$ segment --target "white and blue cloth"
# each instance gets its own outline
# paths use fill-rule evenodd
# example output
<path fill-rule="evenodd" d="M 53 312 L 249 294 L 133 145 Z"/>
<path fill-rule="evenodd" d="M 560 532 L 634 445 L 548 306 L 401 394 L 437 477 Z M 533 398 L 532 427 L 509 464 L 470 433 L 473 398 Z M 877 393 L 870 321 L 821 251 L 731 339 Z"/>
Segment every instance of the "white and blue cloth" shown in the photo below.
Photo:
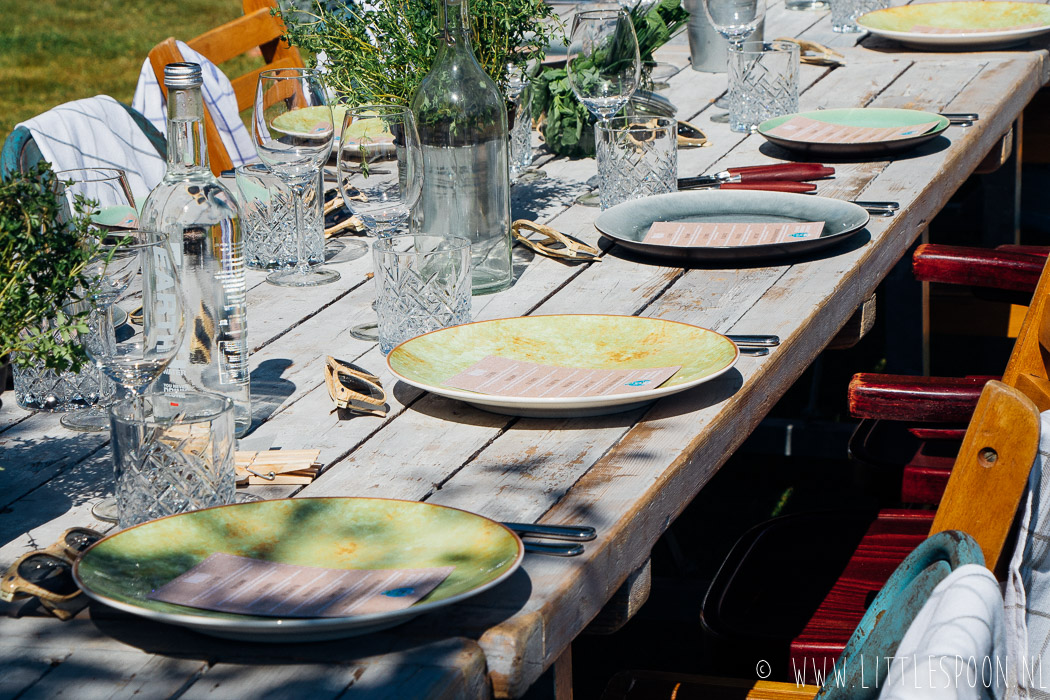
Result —
<path fill-rule="evenodd" d="M 125 171 L 129 185 L 138 203 L 142 202 L 148 194 L 162 179 L 167 165 L 152 143 L 124 106 L 111 97 L 100 95 L 63 104 L 17 125 L 28 129 L 44 160 L 50 162 L 54 171 L 84 168 L 118 168 Z"/>
<path fill-rule="evenodd" d="M 251 136 L 240 117 L 237 100 L 230 81 L 224 73 L 208 59 L 181 41 L 176 41 L 177 46 L 185 62 L 197 63 L 201 66 L 203 80 L 202 93 L 204 102 L 211 115 L 224 146 L 232 161 L 234 168 L 257 159 L 255 147 Z M 141 69 L 133 100 L 132 107 L 144 115 L 162 133 L 166 133 L 166 102 L 151 63 L 147 57 Z"/>

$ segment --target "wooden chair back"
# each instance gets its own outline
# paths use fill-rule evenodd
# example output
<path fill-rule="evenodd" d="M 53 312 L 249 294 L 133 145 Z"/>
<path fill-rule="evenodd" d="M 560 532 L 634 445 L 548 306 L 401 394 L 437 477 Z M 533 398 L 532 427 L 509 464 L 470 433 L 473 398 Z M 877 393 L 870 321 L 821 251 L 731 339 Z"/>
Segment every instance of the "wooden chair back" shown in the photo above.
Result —
<path fill-rule="evenodd" d="M 299 50 L 281 39 L 285 31 L 283 23 L 270 13 L 275 3 L 270 0 L 243 0 L 244 15 L 185 42 L 191 48 L 218 65 L 257 48 L 261 50 L 265 65 L 230 79 L 240 112 L 253 105 L 259 75 L 263 70 L 304 67 Z M 210 167 L 216 175 L 233 167 L 233 162 L 220 137 L 213 118 L 206 106 L 205 121 Z M 163 70 L 168 63 L 184 61 L 174 38 L 170 37 L 155 46 L 149 53 L 149 59 L 166 98 L 167 92 L 164 87 Z"/>
<path fill-rule="evenodd" d="M 1039 444 L 1039 412 L 1050 409 L 1050 307 L 1050 266 L 1046 266 L 1041 275 L 1001 382 L 991 381 L 986 384 L 972 418 L 932 526 L 931 533 L 947 530 L 961 530 L 971 534 L 980 545 L 989 568 L 1001 574 L 1005 564 L 1004 551 Z"/>

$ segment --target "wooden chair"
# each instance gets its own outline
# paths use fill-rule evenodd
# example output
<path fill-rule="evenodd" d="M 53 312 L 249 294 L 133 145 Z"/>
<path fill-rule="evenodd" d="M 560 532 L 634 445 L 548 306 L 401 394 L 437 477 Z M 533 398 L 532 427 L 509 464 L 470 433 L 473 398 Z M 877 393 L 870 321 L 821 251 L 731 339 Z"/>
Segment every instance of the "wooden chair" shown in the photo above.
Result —
<path fill-rule="evenodd" d="M 1047 371 L 1050 360 L 1050 268 L 1042 273 L 1001 383 L 992 380 L 985 385 L 937 511 L 909 509 L 889 509 L 881 511 L 866 532 L 843 571 L 801 632 L 790 643 L 790 658 L 794 668 L 819 667 L 836 659 L 863 614 L 867 603 L 902 557 L 930 533 L 952 528 L 970 533 L 981 545 L 990 569 L 1002 566 L 1002 552 L 1038 444 L 1038 412 L 1050 408 L 1050 378 Z M 747 564 L 751 572 L 763 571 L 760 555 Z M 1010 402 L 1000 397 L 1010 394 L 1024 399 Z"/>
<path fill-rule="evenodd" d="M 256 48 L 261 50 L 266 65 L 231 79 L 239 110 L 243 111 L 253 105 L 259 76 L 262 71 L 271 69 L 304 67 L 299 50 L 282 40 L 285 30 L 281 21 L 270 13 L 275 3 L 270 0 L 243 0 L 243 16 L 185 42 L 188 46 L 218 65 Z M 212 116 L 206 107 L 205 121 L 210 167 L 216 175 L 233 167 L 233 163 L 220 137 Z M 164 87 L 163 72 L 165 64 L 185 61 L 178 49 L 175 38 L 169 37 L 155 46 L 148 55 L 155 74 L 166 98 L 167 92 Z"/>
<path fill-rule="evenodd" d="M 938 584 L 960 565 L 985 563 L 981 548 L 966 532 L 944 531 L 934 534 L 918 545 L 899 565 L 870 606 L 851 637 L 838 663 L 839 674 L 830 673 L 823 687 L 780 682 L 752 681 L 629 671 L 615 675 L 603 695 L 603 700 L 650 700 L 662 697 L 675 700 L 704 699 L 799 700 L 816 696 L 825 700 L 853 700 L 876 697 L 885 683 L 888 667 L 885 662 L 874 663 L 893 656 L 913 620 Z M 990 399 L 999 405 L 1007 405 L 1010 401 L 1008 393 L 1005 402 L 997 398 Z"/>

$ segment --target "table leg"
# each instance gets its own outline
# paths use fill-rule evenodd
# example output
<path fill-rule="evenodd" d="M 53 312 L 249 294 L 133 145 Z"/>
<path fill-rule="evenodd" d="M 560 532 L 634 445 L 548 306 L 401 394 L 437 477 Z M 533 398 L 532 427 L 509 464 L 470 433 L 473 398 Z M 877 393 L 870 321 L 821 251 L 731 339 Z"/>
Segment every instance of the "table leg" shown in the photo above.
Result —
<path fill-rule="evenodd" d="M 571 700 L 573 696 L 572 691 L 572 657 L 571 646 L 566 648 L 550 667 L 537 680 L 522 697 L 522 700 Z"/>

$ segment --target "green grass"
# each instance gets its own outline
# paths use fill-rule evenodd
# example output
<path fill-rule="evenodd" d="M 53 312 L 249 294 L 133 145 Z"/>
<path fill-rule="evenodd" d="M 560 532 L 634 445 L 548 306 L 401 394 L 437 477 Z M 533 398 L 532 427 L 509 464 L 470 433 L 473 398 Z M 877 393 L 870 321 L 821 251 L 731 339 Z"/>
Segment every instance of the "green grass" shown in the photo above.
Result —
<path fill-rule="evenodd" d="M 0 15 L 3 25 L 0 56 L 0 138 L 5 139 L 16 124 L 62 103 L 104 93 L 130 105 L 142 63 L 153 46 L 169 36 L 186 40 L 243 14 L 239 0 L 0 0 Z"/>

